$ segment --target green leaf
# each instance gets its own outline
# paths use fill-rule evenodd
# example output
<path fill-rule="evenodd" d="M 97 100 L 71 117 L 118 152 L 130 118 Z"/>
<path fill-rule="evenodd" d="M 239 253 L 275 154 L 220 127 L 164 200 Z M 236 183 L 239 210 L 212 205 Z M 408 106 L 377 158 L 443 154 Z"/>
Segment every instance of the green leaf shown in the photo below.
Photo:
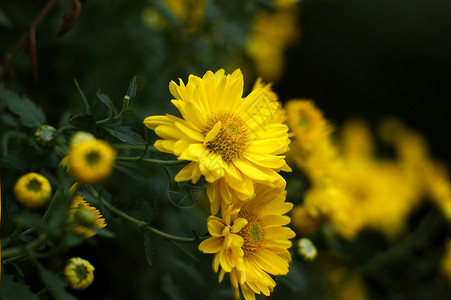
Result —
<path fill-rule="evenodd" d="M 78 115 L 74 117 L 69 120 L 69 124 L 80 130 L 91 132 L 95 132 L 95 126 L 96 122 L 94 116 L 90 114 L 86 114 L 82 115 Z"/>
<path fill-rule="evenodd" d="M 132 80 L 129 85 L 126 95 L 130 97 L 130 103 L 132 102 L 136 95 L 137 91 L 137 84 L 136 82 L 137 76 L 134 76 Z"/>
<path fill-rule="evenodd" d="M 144 231 L 144 248 L 147 261 L 150 266 L 154 265 L 153 264 L 154 254 L 153 243 L 151 239 L 151 233 L 147 231 Z"/>
<path fill-rule="evenodd" d="M 86 97 L 84 93 L 81 89 L 78 83 L 77 79 L 74 79 L 74 82 L 78 91 L 79 92 L 83 102 L 84 106 L 84 113 L 89 112 L 90 112 L 90 106 Z"/>
<path fill-rule="evenodd" d="M 117 114 L 117 110 L 110 98 L 107 95 L 100 92 L 96 92 L 98 93 L 96 94 L 99 100 L 104 104 L 112 111 L 116 114 Z"/>
<path fill-rule="evenodd" d="M 9 109 L 18 116 L 21 123 L 25 126 L 31 128 L 36 128 L 44 124 L 46 121 L 45 115 L 42 109 L 39 107 L 29 99 L 25 97 L 20 97 L 16 94 L 8 90 L 0 90 L 0 100 L 5 101 Z"/>
<path fill-rule="evenodd" d="M 4 274 L 2 277 L 1 284 L 1 293 L 2 299 L 7 300 L 18 300 L 16 299 L 25 300 L 37 300 L 39 299 L 35 294 L 30 291 L 30 287 L 24 283 L 14 282 L 13 280 L 13 276 Z"/>
<path fill-rule="evenodd" d="M 38 264 L 38 267 L 40 275 L 41 280 L 47 285 L 51 293 L 54 297 L 55 299 L 60 300 L 76 300 L 76 298 L 65 290 L 66 284 L 62 279 L 52 272 L 44 268 L 42 265 Z M 15 299 L 19 299 L 21 298 L 17 298 Z"/>
<path fill-rule="evenodd" d="M 145 140 L 138 134 L 135 132 L 129 127 L 124 125 L 114 124 L 109 124 L 103 127 L 108 133 L 122 141 L 132 145 L 141 145 L 146 144 Z"/>

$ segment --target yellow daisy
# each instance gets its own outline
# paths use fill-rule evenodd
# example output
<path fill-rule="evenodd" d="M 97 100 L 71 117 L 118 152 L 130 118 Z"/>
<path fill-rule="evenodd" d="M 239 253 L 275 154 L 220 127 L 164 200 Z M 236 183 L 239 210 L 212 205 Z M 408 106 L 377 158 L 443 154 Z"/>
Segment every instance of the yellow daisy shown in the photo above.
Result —
<path fill-rule="evenodd" d="M 170 92 L 175 98 L 172 102 L 181 113 L 182 118 L 169 115 L 148 117 L 143 121 L 147 127 L 154 130 L 162 139 L 155 142 L 154 146 L 160 151 L 174 154 L 181 160 L 192 161 L 176 175 L 175 181 L 192 180 L 195 184 L 203 174 L 208 183 L 207 192 L 211 205 L 211 213 L 216 214 L 222 201 L 228 206 L 233 196 L 242 201 L 251 198 L 254 193 L 254 182 L 278 188 L 286 185 L 285 180 L 278 174 L 279 170 L 290 171 L 283 154 L 288 150 L 289 140 L 286 125 L 272 122 L 278 107 L 277 102 L 268 101 L 263 88 L 256 88 L 247 97 L 243 98 L 243 75 L 239 69 L 227 76 L 222 69 L 215 73 L 208 71 L 202 78 L 191 75 L 186 86 L 181 79 L 179 85 L 172 81 L 169 86 Z"/>
<path fill-rule="evenodd" d="M 322 112 L 316 107 L 313 101 L 302 99 L 292 99 L 286 103 L 285 107 L 288 119 L 288 125 L 290 129 L 294 134 L 299 146 L 303 149 L 309 150 L 313 147 L 320 143 L 328 137 L 332 130 L 332 127 L 327 122 L 323 116 Z"/>
<path fill-rule="evenodd" d="M 87 238 L 95 235 L 97 233 L 89 227 L 105 228 L 106 226 L 105 220 L 97 209 L 84 200 L 83 197 L 77 195 L 74 198 L 68 213 L 68 222 L 75 222 L 80 225 L 76 225 L 74 228 L 74 232 Z"/>
<path fill-rule="evenodd" d="M 94 272 L 95 268 L 91 265 L 89 261 L 86 260 L 79 257 L 74 257 L 69 259 L 64 270 L 64 274 L 67 282 L 69 283 L 70 287 L 76 290 L 83 290 L 90 286 L 94 279 Z"/>
<path fill-rule="evenodd" d="M 14 191 L 17 199 L 20 203 L 30 208 L 34 208 L 43 206 L 49 199 L 52 191 L 50 183 L 47 178 L 39 174 L 34 172 L 30 172 L 20 177 L 16 183 L 14 187 Z"/>
<path fill-rule="evenodd" d="M 212 237 L 202 242 L 198 247 L 201 252 L 214 254 L 212 265 L 215 272 L 219 272 L 219 283 L 223 278 L 225 273 L 229 273 L 233 292 L 235 299 L 240 299 L 239 292 L 240 287 L 246 300 L 255 299 L 255 294 L 263 294 L 268 296 L 273 290 L 276 284 L 269 274 L 274 275 L 284 275 L 288 273 L 288 265 L 291 260 L 291 256 L 287 249 L 292 246 L 290 239 L 296 236 L 290 228 L 282 226 L 289 224 L 291 218 L 283 215 L 293 208 L 292 203 L 285 202 L 286 191 L 282 189 L 275 189 L 262 185 L 257 185 L 255 189 L 256 193 L 254 198 L 246 202 L 241 207 L 232 209 L 231 205 L 222 210 L 222 219 L 211 215 L 208 220 L 208 229 Z"/>
<path fill-rule="evenodd" d="M 82 183 L 94 183 L 102 180 L 108 177 L 113 170 L 116 155 L 116 151 L 104 141 L 96 139 L 86 139 L 76 143 L 72 143 L 67 160 L 68 168 L 75 178 Z"/>

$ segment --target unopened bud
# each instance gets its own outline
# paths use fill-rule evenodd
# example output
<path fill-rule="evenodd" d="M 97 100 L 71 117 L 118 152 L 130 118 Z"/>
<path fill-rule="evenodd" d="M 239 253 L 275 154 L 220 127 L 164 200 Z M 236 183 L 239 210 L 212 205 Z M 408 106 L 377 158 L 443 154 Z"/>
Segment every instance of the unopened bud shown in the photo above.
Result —
<path fill-rule="evenodd" d="M 302 257 L 303 259 L 307 261 L 311 261 L 316 258 L 317 254 L 317 250 L 315 246 L 310 239 L 306 238 L 303 238 L 298 240 L 296 245 L 297 247 L 297 251 L 298 255 Z"/>

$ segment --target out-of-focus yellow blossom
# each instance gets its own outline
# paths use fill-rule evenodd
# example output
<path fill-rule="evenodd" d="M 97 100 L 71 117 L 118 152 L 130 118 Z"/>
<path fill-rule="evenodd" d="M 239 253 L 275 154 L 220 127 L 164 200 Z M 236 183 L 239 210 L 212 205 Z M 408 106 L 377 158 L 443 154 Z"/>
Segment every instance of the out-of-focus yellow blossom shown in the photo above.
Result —
<path fill-rule="evenodd" d="M 324 118 L 322 113 L 315 105 L 313 101 L 304 99 L 292 99 L 285 104 L 288 120 L 288 125 L 296 140 L 299 147 L 300 148 L 305 151 L 311 151 L 328 138 L 332 130 L 332 128 Z"/>
<path fill-rule="evenodd" d="M 179 85 L 171 81 L 169 88 L 175 98 L 172 102 L 180 112 L 183 118 L 179 118 L 168 114 L 164 116 L 151 116 L 144 119 L 144 124 L 162 138 L 153 145 L 160 151 L 174 154 L 181 160 L 192 161 L 175 176 L 176 181 L 192 180 L 195 184 L 203 174 L 207 182 L 207 194 L 211 203 L 210 210 L 214 216 L 222 205 L 226 206 L 231 204 L 232 198 L 238 201 L 246 201 L 254 195 L 254 182 L 277 188 L 285 187 L 286 183 L 278 171 L 292 171 L 286 163 L 284 154 L 289 148 L 288 127 L 284 124 L 272 122 L 279 103 L 267 100 L 264 88 L 256 88 L 246 97 L 242 99 L 244 79 L 239 69 L 227 76 L 223 69 L 215 73 L 208 71 L 202 78 L 191 75 L 186 86 L 181 79 Z"/>
<path fill-rule="evenodd" d="M 74 232 L 87 238 L 95 235 L 97 233 L 91 229 L 92 227 L 101 228 L 107 227 L 106 226 L 105 220 L 101 214 L 96 208 L 92 206 L 87 202 L 80 196 L 78 195 L 74 197 L 68 213 L 68 222 L 76 222 L 77 224 L 74 228 Z"/>
<path fill-rule="evenodd" d="M 94 272 L 95 268 L 91 265 L 89 261 L 86 260 L 79 257 L 74 257 L 69 259 L 64 269 L 64 273 L 66 280 L 69 284 L 72 289 L 79 290 L 83 290 L 90 286 L 94 279 Z"/>
<path fill-rule="evenodd" d="M 68 171 L 73 175 L 75 179 L 81 183 L 95 183 L 105 179 L 110 175 L 113 170 L 117 152 L 106 142 L 102 140 L 96 139 L 91 135 L 87 133 L 77 133 L 71 140 L 69 154 L 62 160 L 61 164 L 67 167 Z"/>
<path fill-rule="evenodd" d="M 255 62 L 257 74 L 267 81 L 277 81 L 281 76 L 284 69 L 285 60 L 284 57 L 284 52 L 289 45 L 294 43 L 299 38 L 300 32 L 299 26 L 297 22 L 298 16 L 298 10 L 297 1 L 276 1 L 276 10 L 273 12 L 264 11 L 256 15 L 254 22 L 253 27 L 247 42 L 246 47 L 247 52 L 250 58 Z"/>
<path fill-rule="evenodd" d="M 301 205 L 296 205 L 293 209 L 291 214 L 292 220 L 291 224 L 297 233 L 302 236 L 309 236 L 313 234 L 316 230 L 322 221 L 320 217 L 314 217 L 306 210 L 305 206 Z"/>
<path fill-rule="evenodd" d="M 363 280 L 357 276 L 348 274 L 344 269 L 335 269 L 329 272 L 328 289 L 327 287 L 328 293 L 327 298 L 331 300 L 363 300 L 367 299 L 367 290 Z"/>
<path fill-rule="evenodd" d="M 199 251 L 215 254 L 213 260 L 213 270 L 219 273 L 219 283 L 223 280 L 225 273 L 229 273 L 234 299 L 240 299 L 240 288 L 245 300 L 255 299 L 255 294 L 262 294 L 269 296 L 276 284 L 269 274 L 274 275 L 284 275 L 288 273 L 288 264 L 291 260 L 291 256 L 287 249 L 292 245 L 289 239 L 295 237 L 295 233 L 289 228 L 284 226 L 290 223 L 290 218 L 284 215 L 294 206 L 290 203 L 285 202 L 286 192 L 282 189 L 275 189 L 262 185 L 257 185 L 255 189 L 256 193 L 254 198 L 246 202 L 240 208 L 233 208 L 229 205 L 226 209 L 222 208 L 222 219 L 211 215 L 208 220 L 208 229 L 212 237 L 202 242 L 199 246 Z"/>
<path fill-rule="evenodd" d="M 34 172 L 30 172 L 20 177 L 17 181 L 14 187 L 15 196 L 18 201 L 25 206 L 31 208 L 35 208 L 43 206 L 49 199 L 51 195 L 52 189 L 50 183 L 47 178 L 39 174 Z"/>
<path fill-rule="evenodd" d="M 188 32 L 195 31 L 198 29 L 203 21 L 205 14 L 207 0 L 162 0 L 162 5 L 173 15 L 174 19 L 182 23 L 184 27 Z M 142 18 L 144 22 L 153 28 L 160 30 L 166 27 L 170 24 L 167 19 L 167 12 L 162 12 L 161 7 L 153 6 L 149 6 L 142 12 Z"/>
<path fill-rule="evenodd" d="M 394 238 L 405 231 L 407 219 L 410 213 L 418 204 L 427 187 L 421 188 L 424 183 L 418 184 L 421 177 L 418 166 L 427 166 L 422 162 L 426 156 L 421 138 L 414 134 L 410 134 L 402 139 L 393 136 L 395 131 L 399 134 L 407 132 L 403 129 L 389 130 L 385 128 L 385 138 L 394 142 L 402 158 L 398 161 L 377 159 L 374 154 L 372 135 L 365 123 L 358 120 L 351 120 L 342 128 L 339 143 L 334 143 L 330 136 L 330 132 L 322 115 L 310 106 L 310 124 L 316 124 L 316 128 L 324 128 L 315 132 L 312 127 L 304 126 L 306 132 L 296 133 L 294 129 L 296 124 L 303 123 L 299 120 L 299 112 L 295 111 L 298 106 L 286 106 L 289 126 L 294 133 L 291 153 L 296 164 L 304 171 L 311 182 L 312 188 L 306 193 L 304 206 L 309 215 L 314 218 L 318 217 L 327 220 L 340 235 L 348 239 L 353 239 L 363 228 L 372 228 L 381 232 L 390 238 Z M 392 127 L 399 125 L 392 122 Z M 299 222 L 293 219 L 293 224 Z"/>

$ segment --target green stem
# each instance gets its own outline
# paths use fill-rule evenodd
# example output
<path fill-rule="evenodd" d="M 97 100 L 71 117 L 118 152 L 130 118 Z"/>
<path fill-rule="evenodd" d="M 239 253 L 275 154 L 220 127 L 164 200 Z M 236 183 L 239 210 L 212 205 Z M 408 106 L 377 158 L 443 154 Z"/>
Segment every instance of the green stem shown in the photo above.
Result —
<path fill-rule="evenodd" d="M 138 161 L 152 164 L 161 165 L 181 165 L 186 163 L 188 161 L 182 160 L 174 160 L 170 161 L 164 160 L 145 158 L 141 157 L 143 156 L 129 157 L 123 157 L 119 156 L 115 158 L 118 161 L 125 161 L 136 162 Z"/>
<path fill-rule="evenodd" d="M 16 247 L 8 248 L 4 250 L 1 251 L 1 259 L 3 260 L 10 259 L 8 260 L 13 260 L 24 257 L 25 256 L 31 251 L 36 249 L 43 245 L 48 236 L 44 234 L 40 236 L 35 240 L 29 243 L 22 247 Z"/>
<path fill-rule="evenodd" d="M 148 231 L 164 239 L 172 241 L 179 242 L 189 243 L 198 242 L 204 238 L 193 237 L 191 238 L 181 237 L 169 234 L 159 230 L 149 225 L 145 222 L 134 218 L 120 210 L 116 208 L 107 201 L 102 197 L 100 195 L 93 187 L 89 185 L 85 185 L 88 191 L 95 197 L 101 200 L 104 205 L 111 211 L 115 214 L 128 221 L 136 225 L 140 228 Z"/>

